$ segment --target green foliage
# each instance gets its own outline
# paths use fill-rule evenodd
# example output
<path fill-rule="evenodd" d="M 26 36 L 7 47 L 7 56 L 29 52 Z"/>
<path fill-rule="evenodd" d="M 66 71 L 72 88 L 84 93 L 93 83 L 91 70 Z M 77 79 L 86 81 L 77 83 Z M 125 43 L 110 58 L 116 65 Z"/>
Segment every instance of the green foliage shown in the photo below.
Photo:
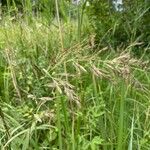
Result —
<path fill-rule="evenodd" d="M 109 46 L 115 48 L 119 46 L 126 46 L 131 43 L 135 41 L 142 42 L 145 46 L 149 44 L 149 35 L 150 37 L 149 28 L 149 21 L 150 7 L 149 2 L 141 1 L 130 1 L 124 2 L 123 8 L 123 12 L 116 12 L 112 6 L 110 2 L 109 4 L 108 1 L 104 1 L 99 0 L 91 2 L 91 6 L 89 7 L 87 12 L 89 16 L 89 18 L 91 22 L 91 26 L 93 27 L 96 34 L 96 43 L 100 45 L 101 47 L 105 46 Z"/>
<path fill-rule="evenodd" d="M 56 13 L 55 7 L 56 1 L 40 1 L 36 15 L 30 14 L 30 3 L 24 7 L 23 17 L 16 16 L 7 12 L 2 17 L 0 21 L 0 114 L 0 149 L 11 149 L 36 150 L 40 149 L 65 150 L 111 150 L 116 149 L 120 150 L 133 149 L 149 150 L 150 144 L 150 127 L 149 117 L 150 95 L 150 71 L 149 56 L 145 54 L 149 47 L 143 46 L 143 54 L 138 60 L 131 51 L 133 49 L 141 49 L 138 47 L 140 40 L 144 42 L 144 34 L 140 35 L 147 27 L 143 28 L 140 24 L 147 26 L 148 11 L 142 14 L 144 5 L 140 10 L 137 6 L 133 12 L 139 12 L 135 15 L 125 12 L 114 12 L 113 7 L 109 7 L 107 1 L 94 1 L 91 6 L 87 7 L 80 5 L 77 8 L 66 1 L 58 1 L 60 18 L 46 12 L 51 12 Z M 73 9 L 74 16 L 68 15 L 68 10 Z M 98 45 L 94 45 L 95 38 Z M 122 48 L 118 47 L 123 42 Z M 146 22 L 142 21 L 146 17 Z M 126 23 L 121 26 L 124 21 Z M 97 33 L 96 37 L 93 35 Z"/>

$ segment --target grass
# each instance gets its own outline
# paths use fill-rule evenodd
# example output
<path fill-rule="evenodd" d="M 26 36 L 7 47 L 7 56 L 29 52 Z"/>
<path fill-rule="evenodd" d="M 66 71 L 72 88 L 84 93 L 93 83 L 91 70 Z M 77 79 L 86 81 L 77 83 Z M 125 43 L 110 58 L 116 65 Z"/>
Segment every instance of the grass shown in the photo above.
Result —
<path fill-rule="evenodd" d="M 150 117 L 150 72 L 148 56 L 144 53 L 140 58 L 134 56 L 131 49 L 140 43 L 135 42 L 123 48 L 118 47 L 117 50 L 109 47 L 96 48 L 94 44 L 94 33 L 86 16 L 79 13 L 80 8 L 77 8 L 76 14 L 77 18 L 68 18 L 64 22 L 59 15 L 59 6 L 56 0 L 55 2 L 57 16 L 56 19 L 50 20 L 39 12 L 38 17 L 25 15 L 21 17 L 18 15 L 13 17 L 8 14 L 2 16 L 2 20 L 0 20 L 0 149 L 23 150 L 30 150 L 34 149 L 39 150 L 44 149 L 57 150 L 55 149 L 64 150 L 64 149 L 71 150 L 127 150 L 149 150 L 150 144 L 150 125 L 149 121 Z M 141 52 L 149 51 L 149 47 L 142 47 Z"/>

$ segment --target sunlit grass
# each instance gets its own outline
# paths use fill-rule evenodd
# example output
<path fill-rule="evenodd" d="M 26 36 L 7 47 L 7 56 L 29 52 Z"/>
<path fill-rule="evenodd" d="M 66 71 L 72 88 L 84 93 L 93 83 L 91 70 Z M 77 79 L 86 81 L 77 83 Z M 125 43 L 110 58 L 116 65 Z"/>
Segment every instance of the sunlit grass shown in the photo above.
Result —
<path fill-rule="evenodd" d="M 149 135 L 150 131 L 149 115 L 150 111 L 150 73 L 149 62 L 144 60 L 144 55 L 138 59 L 132 53 L 131 48 L 139 44 L 135 42 L 123 48 L 114 49 L 110 47 L 99 48 L 94 42 L 95 34 L 91 28 L 91 24 L 87 18 L 76 14 L 77 18 L 68 18 L 64 21 L 59 18 L 59 10 L 58 8 L 56 18 L 49 20 L 45 17 L 41 15 L 28 17 L 28 15 L 19 18 L 8 15 L 4 16 L 0 23 L 0 117 L 0 149 L 21 149 L 25 150 L 32 149 L 46 149 L 89 150 L 111 150 L 115 149 L 120 150 L 133 149 L 149 150 L 150 144 L 150 139 Z M 148 46 L 140 50 L 147 51 Z M 76 13 L 78 13 L 80 8 L 77 9 Z M 59 8 L 55 2 L 55 6 Z"/>

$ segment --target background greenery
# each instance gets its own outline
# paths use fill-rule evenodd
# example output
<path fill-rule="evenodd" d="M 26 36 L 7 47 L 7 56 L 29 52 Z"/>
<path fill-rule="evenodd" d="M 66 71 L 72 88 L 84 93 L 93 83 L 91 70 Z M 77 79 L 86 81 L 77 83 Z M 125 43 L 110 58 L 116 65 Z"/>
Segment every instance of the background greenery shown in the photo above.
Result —
<path fill-rule="evenodd" d="M 150 146 L 150 125 L 149 121 L 150 117 L 150 65 L 149 60 L 150 56 L 149 41 L 149 2 L 141 1 L 126 1 L 123 12 L 116 12 L 111 4 L 105 1 L 89 1 L 91 5 L 87 7 L 84 3 L 78 6 L 72 5 L 69 1 L 61 0 L 62 1 L 54 0 L 50 1 L 44 0 L 34 5 L 28 1 L 24 3 L 13 1 L 8 5 L 3 4 L 2 9 L 0 23 L 0 149 L 17 150 L 47 149 L 54 150 L 58 149 L 79 150 L 127 150 L 149 150 Z"/>

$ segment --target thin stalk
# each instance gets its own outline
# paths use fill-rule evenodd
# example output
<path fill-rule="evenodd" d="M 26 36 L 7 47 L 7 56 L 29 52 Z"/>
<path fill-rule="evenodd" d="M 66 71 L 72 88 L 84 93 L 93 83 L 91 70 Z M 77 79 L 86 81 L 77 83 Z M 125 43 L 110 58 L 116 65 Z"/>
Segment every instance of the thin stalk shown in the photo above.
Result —
<path fill-rule="evenodd" d="M 61 98 L 61 103 L 64 115 L 65 120 L 66 134 L 68 139 L 70 132 L 69 125 L 69 121 L 67 115 L 68 111 L 67 113 L 67 109 L 66 105 L 67 107 L 67 103 L 65 103 L 64 99 Z M 64 69 L 66 76 L 66 82 L 68 82 L 67 70 L 67 66 L 65 61 L 64 63 Z M 71 109 L 73 110 L 72 105 L 73 107 L 72 101 L 70 101 L 71 105 Z M 70 143 L 68 143 L 68 150 L 70 149 Z"/>
<path fill-rule="evenodd" d="M 62 109 L 64 116 L 65 122 L 64 123 L 66 130 L 66 135 L 68 139 L 69 137 L 70 130 L 69 127 L 69 121 L 67 115 L 67 109 L 66 105 L 68 104 L 65 103 L 63 98 L 61 98 L 61 103 Z M 70 150 L 70 144 L 71 143 L 67 143 L 67 149 Z M 69 142 L 69 140 L 67 141 Z"/>
<path fill-rule="evenodd" d="M 110 86 L 110 90 L 109 101 L 111 107 L 110 107 L 112 111 L 111 112 L 109 119 L 109 125 L 110 123 L 109 129 L 110 127 L 110 138 L 112 143 L 113 143 L 115 135 L 114 132 L 114 128 L 112 120 L 113 122 L 112 117 L 114 114 L 113 110 L 114 104 L 113 106 L 112 102 L 114 98 L 114 87 L 112 86 Z M 110 149 L 110 150 L 114 150 L 114 144 L 111 144 Z"/>
<path fill-rule="evenodd" d="M 78 14 L 78 39 L 80 43 L 81 40 L 81 24 L 80 11 L 80 6 L 78 4 L 77 16 Z"/>
<path fill-rule="evenodd" d="M 60 100 L 59 96 L 58 97 L 56 101 L 57 105 L 57 110 L 56 108 L 57 114 L 57 124 L 58 132 L 58 136 L 59 140 L 58 138 L 59 146 L 59 150 L 63 150 L 62 145 L 62 141 L 61 128 L 62 128 L 61 123 L 61 117 L 60 113 L 61 115 L 60 108 Z M 58 96 L 59 94 L 58 95 L 57 93 Z"/>
<path fill-rule="evenodd" d="M 9 17 L 10 15 L 10 0 L 6 0 L 7 2 L 7 6 Z"/>
<path fill-rule="evenodd" d="M 3 76 L 4 91 L 4 98 L 6 102 L 9 102 L 9 78 L 7 74 L 8 73 L 9 74 L 8 70 L 7 72 L 5 68 L 4 78 Z"/>
<path fill-rule="evenodd" d="M 63 52 L 64 50 L 64 46 L 63 39 L 62 28 L 60 20 L 59 11 L 58 0 L 55 0 L 56 10 L 57 20 L 59 27 L 59 32 L 60 38 L 61 48 Z"/>
<path fill-rule="evenodd" d="M 130 138 L 129 147 L 128 145 L 128 150 L 132 150 L 133 148 L 133 139 L 134 125 L 134 117 L 133 115 L 132 120 L 131 131 Z"/>
<path fill-rule="evenodd" d="M 121 92 L 120 107 L 119 114 L 118 127 L 119 125 L 118 132 L 118 141 L 117 150 L 123 150 L 123 147 L 124 143 L 123 145 L 124 130 L 124 116 L 125 106 L 125 102 L 127 91 L 126 87 L 124 86 L 126 86 L 125 82 L 122 82 L 121 85 Z"/>
<path fill-rule="evenodd" d="M 72 135 L 71 140 L 72 138 L 72 150 L 75 150 L 75 132 L 74 134 L 75 126 L 74 116 L 73 114 L 72 121 Z"/>

